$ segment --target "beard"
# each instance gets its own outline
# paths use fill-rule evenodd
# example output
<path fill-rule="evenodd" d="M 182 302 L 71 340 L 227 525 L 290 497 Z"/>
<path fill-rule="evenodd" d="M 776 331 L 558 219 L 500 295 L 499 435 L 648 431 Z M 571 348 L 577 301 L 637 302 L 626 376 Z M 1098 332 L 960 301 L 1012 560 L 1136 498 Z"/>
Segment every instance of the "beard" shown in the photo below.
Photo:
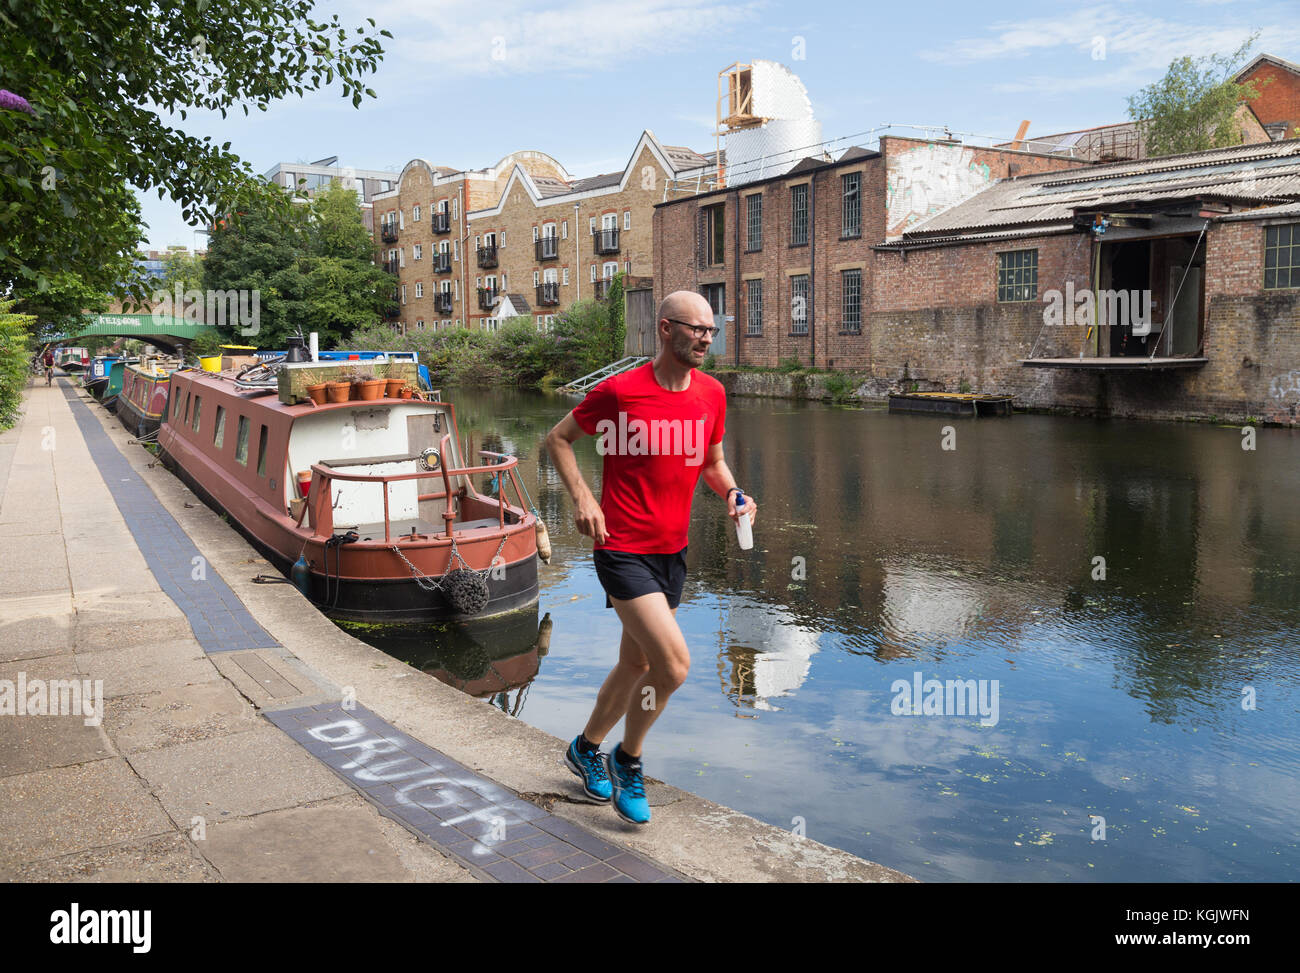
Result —
<path fill-rule="evenodd" d="M 689 368 L 697 367 L 697 362 L 693 354 L 696 349 L 697 339 L 684 330 L 674 332 L 670 345 L 670 349 L 675 359 L 683 366 Z"/>

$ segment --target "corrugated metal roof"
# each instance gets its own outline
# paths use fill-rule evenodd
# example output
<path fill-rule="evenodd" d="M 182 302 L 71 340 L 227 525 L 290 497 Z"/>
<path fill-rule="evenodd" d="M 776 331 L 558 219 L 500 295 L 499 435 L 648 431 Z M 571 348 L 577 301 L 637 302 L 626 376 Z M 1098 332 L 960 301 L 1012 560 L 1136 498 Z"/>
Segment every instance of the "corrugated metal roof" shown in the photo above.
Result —
<path fill-rule="evenodd" d="M 1077 210 L 1131 206 L 1185 199 L 1216 199 L 1245 205 L 1300 201 L 1300 139 L 1285 142 L 1263 143 L 1133 162 L 1118 163 L 1004 180 L 911 228 L 905 235 L 906 240 L 960 234 L 1001 226 L 1070 223 Z"/>
<path fill-rule="evenodd" d="M 1278 205 L 1265 207 L 1227 215 L 1219 218 L 1223 221 L 1241 221 L 1279 217 L 1300 216 L 1300 201 Z"/>

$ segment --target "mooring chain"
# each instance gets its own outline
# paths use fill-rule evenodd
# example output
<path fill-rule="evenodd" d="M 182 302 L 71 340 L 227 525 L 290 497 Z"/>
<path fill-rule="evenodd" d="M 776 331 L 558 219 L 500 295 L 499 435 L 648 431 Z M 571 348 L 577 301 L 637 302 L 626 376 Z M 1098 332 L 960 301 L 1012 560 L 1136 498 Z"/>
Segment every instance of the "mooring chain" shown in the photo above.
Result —
<path fill-rule="evenodd" d="M 459 552 L 454 535 L 452 539 L 449 565 L 458 560 L 463 565 L 465 570 L 483 579 L 485 583 L 503 549 L 507 538 L 503 535 L 497 549 L 490 561 L 489 566 L 483 569 L 473 569 Z M 404 561 L 410 570 L 414 579 L 423 590 L 432 592 L 441 590 L 441 582 L 429 578 L 405 556 L 398 546 L 394 544 L 391 549 Z"/>

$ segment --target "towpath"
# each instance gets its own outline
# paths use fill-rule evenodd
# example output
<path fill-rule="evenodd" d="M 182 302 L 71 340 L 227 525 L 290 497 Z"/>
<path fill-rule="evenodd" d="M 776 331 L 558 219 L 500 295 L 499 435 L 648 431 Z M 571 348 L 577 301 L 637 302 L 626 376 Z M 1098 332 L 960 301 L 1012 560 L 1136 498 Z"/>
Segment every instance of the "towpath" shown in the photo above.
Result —
<path fill-rule="evenodd" d="M 52 387 L 30 386 L 20 424 L 0 436 L 0 699 L 22 686 L 33 701 L 56 679 L 104 688 L 100 714 L 0 714 L 0 879 L 14 881 L 500 881 L 504 882 L 909 881 L 906 876 L 651 780 L 654 822 L 641 830 L 622 823 L 610 809 L 575 801 L 575 780 L 560 762 L 565 744 L 348 636 L 322 616 L 290 585 L 253 583 L 254 576 L 275 572 L 241 537 L 130 438 L 113 417 L 65 378 Z"/>

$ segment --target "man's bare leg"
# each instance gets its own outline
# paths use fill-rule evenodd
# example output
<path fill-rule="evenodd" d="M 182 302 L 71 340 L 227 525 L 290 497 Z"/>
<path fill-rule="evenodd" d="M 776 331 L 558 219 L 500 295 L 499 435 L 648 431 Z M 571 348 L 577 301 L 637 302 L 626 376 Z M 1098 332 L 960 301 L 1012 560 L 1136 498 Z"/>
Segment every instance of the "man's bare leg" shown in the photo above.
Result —
<path fill-rule="evenodd" d="M 610 598 L 626 632 L 630 635 L 643 654 L 649 666 L 634 687 L 625 710 L 625 734 L 621 745 L 624 753 L 639 758 L 647 732 L 665 708 L 668 699 L 686 680 L 690 665 L 689 651 L 682 633 L 675 619 L 676 609 L 670 609 L 662 591 L 627 600 Z M 653 695 L 644 694 L 646 688 L 653 689 Z M 649 697 L 649 705 L 642 704 Z"/>
<path fill-rule="evenodd" d="M 591 743 L 599 745 L 613 728 L 640 700 L 639 690 L 644 676 L 648 673 L 650 666 L 639 644 L 625 628 L 621 639 L 619 661 L 607 677 L 598 694 L 597 701 L 583 735 Z M 675 618 L 676 608 L 670 610 Z"/>

